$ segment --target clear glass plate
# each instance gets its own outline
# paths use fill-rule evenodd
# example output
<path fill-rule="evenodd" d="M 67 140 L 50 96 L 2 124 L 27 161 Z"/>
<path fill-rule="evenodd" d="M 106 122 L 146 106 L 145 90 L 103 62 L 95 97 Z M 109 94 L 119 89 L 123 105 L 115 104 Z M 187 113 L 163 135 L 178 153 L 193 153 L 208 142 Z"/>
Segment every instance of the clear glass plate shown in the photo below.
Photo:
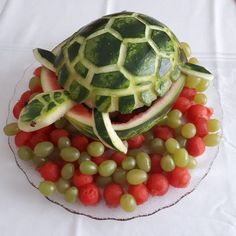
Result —
<path fill-rule="evenodd" d="M 86 207 L 78 202 L 71 204 L 65 202 L 62 194 L 57 193 L 51 197 L 46 199 L 72 213 L 82 215 L 99 220 L 118 220 L 123 221 L 151 215 L 176 204 L 182 199 L 194 191 L 201 182 L 207 175 L 210 170 L 218 152 L 218 147 L 214 148 L 207 148 L 205 154 L 197 158 L 198 164 L 197 168 L 191 171 L 191 181 L 188 187 L 181 189 L 170 187 L 168 193 L 161 197 L 149 197 L 147 202 L 137 207 L 135 211 L 130 213 L 126 213 L 119 208 L 109 208 L 105 205 L 103 200 L 98 205 L 90 207 Z M 31 185 L 37 189 L 38 184 L 42 180 L 38 173 L 30 162 L 20 160 L 17 156 L 17 151 L 14 142 L 14 138 L 9 138 L 9 146 L 17 165 L 22 171 Z M 14 90 L 14 93 L 9 103 L 9 113 L 7 122 L 15 121 L 12 115 L 12 109 L 14 105 L 19 98 L 23 91 L 27 90 L 29 80 L 32 76 L 34 70 L 38 66 L 35 62 L 26 69 L 21 79 L 17 84 Z M 208 106 L 214 108 L 214 116 L 218 119 L 222 120 L 222 112 L 219 95 L 216 88 L 211 84 L 207 91 L 208 99 Z"/>

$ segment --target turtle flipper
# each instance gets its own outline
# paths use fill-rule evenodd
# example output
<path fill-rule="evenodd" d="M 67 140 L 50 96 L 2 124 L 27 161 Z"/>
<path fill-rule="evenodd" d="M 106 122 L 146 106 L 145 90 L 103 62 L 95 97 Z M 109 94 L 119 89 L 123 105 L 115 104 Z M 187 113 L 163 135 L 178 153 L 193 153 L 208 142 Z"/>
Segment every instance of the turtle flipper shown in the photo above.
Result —
<path fill-rule="evenodd" d="M 96 109 L 93 109 L 93 114 L 92 112 L 93 120 L 93 126 L 94 132 L 96 135 L 100 140 L 105 145 L 111 148 L 112 149 L 125 153 L 127 152 L 127 148 L 117 134 L 113 128 L 112 125 L 110 118 L 108 113 L 104 113 L 100 112 Z"/>
<path fill-rule="evenodd" d="M 203 67 L 199 65 L 188 63 L 186 63 L 180 66 L 180 70 L 185 74 L 192 76 L 198 77 L 206 80 L 212 80 L 214 78 L 212 74 L 208 70 Z"/>
<path fill-rule="evenodd" d="M 52 71 L 56 72 L 55 71 L 54 64 L 56 56 L 50 51 L 43 49 L 37 48 L 33 50 L 33 53 L 36 60 L 44 66 Z"/>
<path fill-rule="evenodd" d="M 67 111 L 71 109 L 75 104 L 70 98 L 68 93 L 64 90 L 54 90 L 56 91 L 45 92 L 35 96 L 34 98 L 30 100 L 28 104 L 24 107 L 20 114 L 20 116 L 18 120 L 18 124 L 19 128 L 23 131 L 29 132 L 34 131 L 47 126 L 53 123 L 64 115 Z"/>

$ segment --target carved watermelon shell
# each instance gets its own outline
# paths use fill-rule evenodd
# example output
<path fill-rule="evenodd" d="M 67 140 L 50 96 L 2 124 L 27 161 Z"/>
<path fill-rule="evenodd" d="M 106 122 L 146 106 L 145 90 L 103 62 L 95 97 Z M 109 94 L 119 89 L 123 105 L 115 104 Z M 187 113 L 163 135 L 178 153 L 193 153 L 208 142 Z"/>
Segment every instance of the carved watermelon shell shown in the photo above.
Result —
<path fill-rule="evenodd" d="M 89 24 L 82 28 L 68 39 L 57 56 L 55 62 L 55 66 L 59 85 L 65 88 L 70 93 L 70 97 L 75 101 L 79 103 L 83 102 L 91 108 L 95 107 L 102 112 L 110 112 L 119 111 L 122 113 L 130 113 L 135 109 L 145 105 L 150 106 L 153 101 L 159 96 L 163 96 L 169 89 L 173 80 L 179 77 L 179 73 L 178 64 L 184 62 L 184 58 L 180 49 L 178 40 L 168 27 L 156 20 L 145 15 L 131 12 L 121 12 L 121 13 L 105 16 Z"/>

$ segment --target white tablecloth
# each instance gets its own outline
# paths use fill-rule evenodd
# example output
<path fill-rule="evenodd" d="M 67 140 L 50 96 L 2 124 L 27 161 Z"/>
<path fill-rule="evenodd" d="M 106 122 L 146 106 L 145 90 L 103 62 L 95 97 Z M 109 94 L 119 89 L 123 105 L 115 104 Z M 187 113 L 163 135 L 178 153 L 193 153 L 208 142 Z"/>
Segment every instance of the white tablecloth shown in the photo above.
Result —
<path fill-rule="evenodd" d="M 0 99 L 1 109 L 0 116 L 1 128 L 5 125 L 8 109 L 8 102 L 13 92 L 13 88 L 27 66 L 33 62 L 32 47 L 50 48 L 88 22 L 105 14 L 123 10 L 142 12 L 152 16 L 167 24 L 176 34 L 181 41 L 187 41 L 191 45 L 193 54 L 199 58 L 201 62 L 218 75 L 216 84 L 219 91 L 224 114 L 223 122 L 224 136 L 220 148 L 219 154 L 209 174 L 195 191 L 176 205 L 172 207 L 161 211 L 155 215 L 126 222 L 106 221 L 98 221 L 68 213 L 63 209 L 51 203 L 41 196 L 27 181 L 25 177 L 15 164 L 8 146 L 6 137 L 0 134 L 1 159 L 0 166 L 0 236 L 25 236 L 32 235 L 36 236 L 89 235 L 122 235 L 126 236 L 131 235 L 200 236 L 236 236 L 236 230 L 236 128 L 236 111 L 235 107 L 236 95 L 236 2 L 232 0 L 167 0 L 163 1 L 159 0 L 70 0 L 66 1 L 62 0 L 0 0 L 0 80 L 1 86 Z"/>

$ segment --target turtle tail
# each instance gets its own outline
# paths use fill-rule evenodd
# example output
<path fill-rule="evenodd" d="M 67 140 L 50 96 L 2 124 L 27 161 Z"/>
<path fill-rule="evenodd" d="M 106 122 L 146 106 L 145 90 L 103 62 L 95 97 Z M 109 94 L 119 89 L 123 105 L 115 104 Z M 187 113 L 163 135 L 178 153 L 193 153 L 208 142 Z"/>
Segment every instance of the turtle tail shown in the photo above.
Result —
<path fill-rule="evenodd" d="M 182 64 L 180 67 L 181 72 L 188 75 L 201 78 L 207 80 L 212 80 L 214 78 L 211 72 L 210 72 L 205 68 L 199 65 L 188 63 L 184 63 L 186 64 Z"/>

